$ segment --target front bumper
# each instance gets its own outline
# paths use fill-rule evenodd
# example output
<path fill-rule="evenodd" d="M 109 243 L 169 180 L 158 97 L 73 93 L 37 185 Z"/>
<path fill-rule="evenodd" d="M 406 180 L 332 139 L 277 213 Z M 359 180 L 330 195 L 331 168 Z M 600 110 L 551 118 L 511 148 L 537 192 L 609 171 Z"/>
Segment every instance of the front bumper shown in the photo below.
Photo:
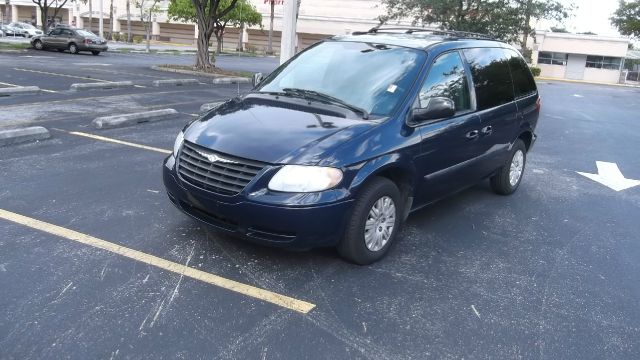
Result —
<path fill-rule="evenodd" d="M 163 168 L 163 179 L 169 198 L 173 204 L 186 214 L 222 232 L 259 244 L 296 249 L 306 249 L 336 245 L 342 236 L 345 224 L 352 207 L 353 200 L 348 198 L 329 203 L 314 205 L 295 206 L 261 203 L 249 199 L 242 193 L 231 198 L 203 190 L 179 179 L 174 167 L 173 155 L 168 157 Z"/>
<path fill-rule="evenodd" d="M 105 44 L 101 45 L 95 44 L 80 44 L 82 45 L 78 45 L 79 52 L 80 51 L 99 51 L 103 52 L 108 50 L 108 46 Z"/>

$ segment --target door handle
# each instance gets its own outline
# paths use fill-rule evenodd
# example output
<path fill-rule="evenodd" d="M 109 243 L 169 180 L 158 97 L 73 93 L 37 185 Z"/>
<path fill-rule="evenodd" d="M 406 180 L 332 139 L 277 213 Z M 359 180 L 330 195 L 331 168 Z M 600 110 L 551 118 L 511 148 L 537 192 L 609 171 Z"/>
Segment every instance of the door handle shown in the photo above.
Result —
<path fill-rule="evenodd" d="M 490 135 L 492 132 L 492 126 L 487 126 L 485 127 L 481 130 L 481 131 L 483 135 Z"/>
<path fill-rule="evenodd" d="M 465 135 L 467 139 L 474 139 L 478 137 L 479 133 L 479 131 L 477 130 L 473 130 L 471 131 L 470 131 Z"/>

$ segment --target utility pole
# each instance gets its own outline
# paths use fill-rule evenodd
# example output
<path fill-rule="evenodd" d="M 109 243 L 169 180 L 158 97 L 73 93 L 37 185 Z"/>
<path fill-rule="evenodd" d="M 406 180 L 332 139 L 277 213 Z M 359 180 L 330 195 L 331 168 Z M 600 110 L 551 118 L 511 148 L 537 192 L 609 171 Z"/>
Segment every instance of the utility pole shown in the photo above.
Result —
<path fill-rule="evenodd" d="M 99 35 L 102 39 L 104 37 L 104 33 L 103 14 L 103 0 L 99 0 L 99 8 L 100 6 L 99 13 Z"/>
<path fill-rule="evenodd" d="M 295 0 L 286 0 L 284 4 L 283 26 L 281 40 L 280 64 L 285 62 L 295 55 L 297 20 L 297 14 L 298 2 Z"/>

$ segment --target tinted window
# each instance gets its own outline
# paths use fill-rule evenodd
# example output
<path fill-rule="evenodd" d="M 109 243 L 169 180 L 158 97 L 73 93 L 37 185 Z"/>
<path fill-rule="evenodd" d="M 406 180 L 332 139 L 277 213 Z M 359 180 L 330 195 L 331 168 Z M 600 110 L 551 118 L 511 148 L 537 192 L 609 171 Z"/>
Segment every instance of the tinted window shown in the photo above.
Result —
<path fill-rule="evenodd" d="M 390 45 L 356 42 L 326 41 L 304 51 L 285 67 L 280 67 L 261 83 L 259 92 L 280 92 L 287 88 L 296 88 L 316 91 L 329 95 L 366 110 L 373 115 L 384 116 L 391 114 L 398 104 L 404 97 L 413 84 L 418 73 L 426 58 L 425 51 Z"/>
<path fill-rule="evenodd" d="M 51 31 L 50 34 L 51 35 L 56 36 L 61 34 L 61 30 L 59 29 L 55 29 Z"/>
<path fill-rule="evenodd" d="M 437 58 L 432 65 L 427 78 L 419 94 L 420 107 L 426 107 L 429 99 L 435 97 L 445 97 L 454 101 L 456 112 L 462 111 L 470 109 L 470 98 L 468 85 L 464 67 L 461 58 L 457 52 L 452 52 L 443 55 Z"/>
<path fill-rule="evenodd" d="M 61 30 L 63 36 L 73 36 L 73 32 L 67 29 L 62 29 L 64 30 Z"/>
<path fill-rule="evenodd" d="M 508 58 L 502 49 L 496 48 L 477 48 L 464 50 L 465 56 L 470 65 L 472 78 L 474 83 L 478 108 L 480 110 L 491 108 L 510 102 L 514 100 L 513 86 L 509 69 Z"/>
<path fill-rule="evenodd" d="M 536 92 L 537 90 L 534 79 L 524 59 L 511 49 L 505 52 L 510 57 L 509 64 L 512 76 L 514 86 L 514 90 L 516 98 L 522 97 Z"/>

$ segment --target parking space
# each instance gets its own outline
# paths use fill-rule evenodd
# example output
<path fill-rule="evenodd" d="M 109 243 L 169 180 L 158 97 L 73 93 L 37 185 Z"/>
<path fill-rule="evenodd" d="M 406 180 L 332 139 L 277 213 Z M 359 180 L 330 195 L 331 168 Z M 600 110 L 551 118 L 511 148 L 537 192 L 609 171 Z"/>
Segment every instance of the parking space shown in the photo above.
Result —
<path fill-rule="evenodd" d="M 0 100 L 0 126 L 32 124 L 46 125 L 52 132 L 51 140 L 0 148 L 0 215 L 0 358 L 327 358 L 407 359 L 411 358 L 632 358 L 640 352 L 640 313 L 638 219 L 640 215 L 640 187 L 617 192 L 577 173 L 596 173 L 596 161 L 616 162 L 625 177 L 640 180 L 640 129 L 634 124 L 640 100 L 637 89 L 545 82 L 539 84 L 543 102 L 537 142 L 531 154 L 521 189 L 511 197 L 495 196 L 484 183 L 412 214 L 387 259 L 365 268 L 344 263 L 331 248 L 298 253 L 260 247 L 221 235 L 183 215 L 167 200 L 161 178 L 162 162 L 180 129 L 194 118 L 201 104 L 238 95 L 237 85 L 101 90 L 72 94 L 63 92 Z M 130 75 L 140 85 L 156 76 L 177 77 L 148 70 L 148 65 L 118 66 L 135 55 L 71 57 L 87 63 L 113 58 L 112 65 L 36 66 L 36 59 L 28 58 L 17 67 L 116 81 Z M 108 130 L 96 130 L 88 125 L 97 116 L 172 106 L 180 113 L 171 120 Z M 3 70 L 0 82 L 23 72 L 25 82 L 57 90 L 65 88 L 46 74 Z M 304 313 L 255 294 L 259 289 L 314 306 Z M 206 273 L 199 279 L 184 267 Z M 175 265 L 159 266 L 154 256 Z M 0 67 L 6 69 L 5 54 L 0 54 Z M 259 58 L 249 68 L 266 66 Z M 73 80 L 58 76 L 63 85 Z M 46 52 L 47 56 L 70 56 Z"/>

